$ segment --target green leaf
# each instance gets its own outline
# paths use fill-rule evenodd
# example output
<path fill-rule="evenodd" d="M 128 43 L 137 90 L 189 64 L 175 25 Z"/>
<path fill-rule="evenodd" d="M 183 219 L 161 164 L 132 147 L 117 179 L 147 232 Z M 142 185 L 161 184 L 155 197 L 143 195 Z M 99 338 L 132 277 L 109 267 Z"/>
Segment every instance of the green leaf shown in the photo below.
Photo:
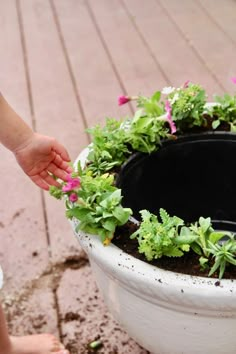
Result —
<path fill-rule="evenodd" d="M 127 208 L 124 209 L 122 206 L 118 206 L 113 210 L 113 214 L 116 219 L 118 219 L 121 224 L 121 225 L 125 224 L 128 220 L 131 214 L 132 214 L 132 210 Z"/>
<path fill-rule="evenodd" d="M 211 219 L 210 217 L 206 218 L 200 217 L 199 219 L 199 223 L 201 227 L 203 232 L 205 233 L 209 228 L 211 225 Z"/>
<path fill-rule="evenodd" d="M 191 244 L 191 243 L 196 241 L 198 238 L 198 236 L 192 235 L 190 233 L 187 235 L 181 235 L 176 237 L 175 239 L 175 243 L 179 245 L 187 244 Z"/>
<path fill-rule="evenodd" d="M 50 195 L 59 200 L 62 198 L 63 194 L 62 190 L 60 190 L 62 189 L 54 186 L 50 186 L 50 187 L 49 191 Z"/>
<path fill-rule="evenodd" d="M 139 230 L 136 230 L 135 232 L 130 235 L 130 239 L 135 239 L 139 234 Z"/>
<path fill-rule="evenodd" d="M 82 222 L 78 225 L 79 227 L 79 229 L 83 231 L 92 235 L 99 235 L 99 232 L 104 229 L 102 229 L 89 225 L 86 223 Z"/>
<path fill-rule="evenodd" d="M 191 249 L 197 254 L 201 256 L 203 252 L 202 253 L 202 249 L 200 245 L 195 242 L 196 243 L 192 243 L 191 245 Z"/>
<path fill-rule="evenodd" d="M 199 260 L 200 265 L 204 270 L 206 267 L 208 262 L 208 258 L 202 257 L 200 257 Z"/>
<path fill-rule="evenodd" d="M 232 132 L 236 132 L 236 123 L 230 123 L 230 131 Z"/>
<path fill-rule="evenodd" d="M 185 252 L 189 252 L 190 248 L 190 245 L 188 244 L 182 244 L 184 245 L 180 245 L 181 250 L 183 250 Z"/>
<path fill-rule="evenodd" d="M 114 216 L 113 215 L 113 213 L 111 212 L 109 212 L 105 210 L 106 211 L 102 211 L 102 218 L 105 218 L 103 219 L 110 217 Z"/>
<path fill-rule="evenodd" d="M 83 170 L 81 165 L 81 161 L 79 160 L 77 164 L 77 168 L 76 169 L 80 177 L 83 173 Z"/>
<path fill-rule="evenodd" d="M 166 210 L 162 208 L 161 207 L 159 212 L 161 220 L 163 223 L 168 223 L 170 221 L 170 217 Z"/>
<path fill-rule="evenodd" d="M 115 230 L 116 225 L 115 224 L 113 219 L 109 219 L 107 220 L 102 222 L 102 226 L 107 230 L 111 232 L 114 232 Z"/>
<path fill-rule="evenodd" d="M 212 128 L 215 129 L 220 125 L 220 120 L 216 120 L 212 122 Z"/>
<path fill-rule="evenodd" d="M 228 233 L 226 232 L 221 232 L 213 231 L 209 236 L 209 241 L 213 243 L 214 244 L 215 244 L 223 237 Z"/>
<path fill-rule="evenodd" d="M 183 252 L 180 249 L 172 247 L 170 248 L 169 249 L 164 251 L 164 255 L 170 257 L 179 257 L 183 256 Z"/>
<path fill-rule="evenodd" d="M 159 91 L 157 91 L 152 95 L 151 100 L 153 101 L 157 101 L 158 103 L 161 97 L 161 92 Z"/>
<path fill-rule="evenodd" d="M 192 235 L 192 233 L 188 227 L 184 226 L 183 226 L 180 231 L 180 236 L 184 236 L 189 237 L 187 236 Z"/>
<path fill-rule="evenodd" d="M 220 266 L 220 262 L 221 264 L 220 260 L 217 260 L 212 267 L 208 275 L 211 276 Z"/>
<path fill-rule="evenodd" d="M 143 110 L 141 109 L 140 109 L 136 111 L 134 116 L 132 120 L 132 124 L 136 123 L 141 118 L 143 114 Z"/>
<path fill-rule="evenodd" d="M 226 262 L 222 262 L 220 265 L 220 268 L 219 279 L 222 279 L 223 275 L 225 271 L 226 266 Z"/>
<path fill-rule="evenodd" d="M 138 131 L 142 131 L 146 129 L 151 126 L 152 120 L 151 118 L 147 117 L 140 117 L 140 119 L 136 121 L 136 130 Z"/>
<path fill-rule="evenodd" d="M 106 197 L 101 203 L 100 201 L 100 206 L 104 207 L 105 208 L 109 207 L 110 202 L 111 203 L 114 203 L 114 205 L 117 205 L 121 199 L 121 191 L 120 189 L 116 189 L 115 191 L 108 195 L 110 196 Z"/>
<path fill-rule="evenodd" d="M 75 208 L 67 210 L 67 216 L 71 218 L 71 217 L 75 217 L 77 219 L 82 221 L 86 217 L 91 213 L 91 209 L 78 207 L 75 207 Z"/>

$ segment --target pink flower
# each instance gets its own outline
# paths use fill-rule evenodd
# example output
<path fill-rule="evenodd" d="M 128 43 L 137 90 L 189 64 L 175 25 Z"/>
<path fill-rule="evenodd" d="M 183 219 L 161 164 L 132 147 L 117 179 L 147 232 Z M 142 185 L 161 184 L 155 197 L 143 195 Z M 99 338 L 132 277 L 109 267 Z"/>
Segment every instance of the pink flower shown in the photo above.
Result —
<path fill-rule="evenodd" d="M 191 80 L 188 80 L 184 83 L 183 88 L 188 88 L 190 81 Z"/>
<path fill-rule="evenodd" d="M 80 186 L 80 182 L 79 178 L 74 178 L 69 174 L 68 173 L 66 180 L 67 178 L 67 184 L 62 187 L 62 191 L 64 192 L 68 192 L 74 189 L 79 187 Z"/>
<path fill-rule="evenodd" d="M 121 95 L 123 96 L 119 96 L 118 99 L 118 105 L 122 105 L 125 104 L 131 100 L 131 98 L 127 96 Z"/>
<path fill-rule="evenodd" d="M 78 197 L 76 193 L 71 193 L 69 197 L 69 200 L 72 202 L 76 202 L 78 199 Z"/>
<path fill-rule="evenodd" d="M 175 124 L 172 119 L 171 113 L 172 109 L 169 101 L 167 100 L 165 104 L 165 107 L 167 114 L 166 118 L 170 126 L 171 132 L 171 134 L 174 134 L 176 132 L 176 128 Z"/>
<path fill-rule="evenodd" d="M 232 77 L 231 80 L 235 85 L 236 83 L 236 77 Z"/>

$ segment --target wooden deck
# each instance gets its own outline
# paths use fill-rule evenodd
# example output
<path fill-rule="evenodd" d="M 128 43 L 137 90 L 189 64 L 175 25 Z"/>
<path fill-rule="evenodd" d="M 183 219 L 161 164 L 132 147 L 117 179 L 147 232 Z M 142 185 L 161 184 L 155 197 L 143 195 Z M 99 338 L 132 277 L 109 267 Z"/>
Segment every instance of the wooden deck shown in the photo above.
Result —
<path fill-rule="evenodd" d="M 0 89 L 9 102 L 33 128 L 42 133 L 54 136 L 67 147 L 73 160 L 89 141 L 85 129 L 99 122 L 103 124 L 106 116 L 120 117 L 134 112 L 132 106 L 117 107 L 117 97 L 121 94 L 149 94 L 167 85 L 179 86 L 188 79 L 206 87 L 211 101 L 213 93 L 235 92 L 236 88 L 229 79 L 236 74 L 236 1 L 232 0 L 60 0 L 0 0 Z M 138 354 L 146 353 L 127 336 L 113 321 L 107 313 L 98 293 L 83 253 L 79 247 L 65 218 L 63 205 L 35 187 L 20 170 L 10 153 L 0 147 L 1 186 L 0 225 L 0 259 L 5 275 L 5 285 L 2 295 L 4 299 L 10 327 L 15 334 L 49 331 L 56 333 L 69 345 L 72 354 L 86 354 L 86 343 L 100 335 L 104 343 L 101 353 Z"/>

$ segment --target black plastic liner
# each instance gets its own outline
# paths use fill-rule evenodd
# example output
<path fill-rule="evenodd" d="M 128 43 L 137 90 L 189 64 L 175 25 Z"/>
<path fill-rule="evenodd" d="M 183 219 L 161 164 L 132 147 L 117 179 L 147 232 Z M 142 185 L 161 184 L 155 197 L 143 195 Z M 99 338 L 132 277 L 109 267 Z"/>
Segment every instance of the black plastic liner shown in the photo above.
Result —
<path fill-rule="evenodd" d="M 179 216 L 187 222 L 197 221 L 200 216 L 211 217 L 215 228 L 236 232 L 236 134 L 221 132 L 199 134 L 180 137 L 174 141 L 165 141 L 157 152 L 150 154 L 136 153 L 123 166 L 117 180 L 117 186 L 122 189 L 123 205 L 132 209 L 136 219 L 140 220 L 139 210 L 146 209 L 158 216 L 160 207 L 166 209 L 169 214 Z"/>

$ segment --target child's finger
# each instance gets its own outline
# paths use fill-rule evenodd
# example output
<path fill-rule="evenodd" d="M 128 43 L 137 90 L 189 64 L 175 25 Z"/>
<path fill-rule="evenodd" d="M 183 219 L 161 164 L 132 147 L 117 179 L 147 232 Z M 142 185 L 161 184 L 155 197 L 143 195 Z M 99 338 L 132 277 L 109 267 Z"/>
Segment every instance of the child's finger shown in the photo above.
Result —
<path fill-rule="evenodd" d="M 62 169 L 53 163 L 50 163 L 50 164 L 47 169 L 49 173 L 50 172 L 51 173 L 58 178 L 62 179 L 60 180 L 66 181 L 67 179 L 68 172 L 67 172 L 63 169 Z"/>
<path fill-rule="evenodd" d="M 42 171 L 40 174 L 40 176 L 48 185 L 58 187 L 60 186 L 60 182 L 59 184 L 50 174 L 49 175 L 47 171 Z"/>
<path fill-rule="evenodd" d="M 70 162 L 70 159 L 69 154 L 63 145 L 61 145 L 56 139 L 53 144 L 53 151 L 54 151 L 61 156 L 62 160 L 69 162 Z"/>
<path fill-rule="evenodd" d="M 73 170 L 68 164 L 68 163 L 63 160 L 62 159 L 60 155 L 56 155 L 53 161 L 53 163 L 61 169 L 67 172 L 67 173 L 71 173 Z"/>
<path fill-rule="evenodd" d="M 49 187 L 47 183 L 39 176 L 32 176 L 34 177 L 30 177 L 33 182 L 39 187 L 44 190 L 48 191 L 49 189 Z"/>

